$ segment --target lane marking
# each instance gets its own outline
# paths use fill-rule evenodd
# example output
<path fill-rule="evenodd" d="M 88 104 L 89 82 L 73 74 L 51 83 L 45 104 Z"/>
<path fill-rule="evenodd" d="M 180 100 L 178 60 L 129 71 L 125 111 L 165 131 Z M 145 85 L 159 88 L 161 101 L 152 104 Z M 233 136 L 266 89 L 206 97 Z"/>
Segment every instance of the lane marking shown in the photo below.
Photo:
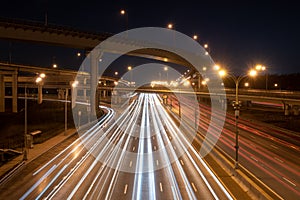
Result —
<path fill-rule="evenodd" d="M 154 150 L 156 151 L 156 146 L 154 146 Z"/>
<path fill-rule="evenodd" d="M 278 149 L 278 147 L 273 145 L 269 145 L 272 147 L 276 149 Z"/>
<path fill-rule="evenodd" d="M 135 151 L 135 145 L 132 149 L 132 151 Z"/>
<path fill-rule="evenodd" d="M 132 161 L 130 161 L 129 167 L 133 166 L 132 165 Z"/>
<path fill-rule="evenodd" d="M 257 138 L 251 135 L 249 136 L 252 137 L 253 139 Z"/>
<path fill-rule="evenodd" d="M 163 189 L 161 181 L 160 184 L 160 191 L 163 192 Z"/>
<path fill-rule="evenodd" d="M 174 150 L 176 150 L 176 147 L 174 145 Z"/>
<path fill-rule="evenodd" d="M 156 165 L 159 165 L 159 161 L 157 159 L 156 161 Z"/>
<path fill-rule="evenodd" d="M 282 177 L 284 180 L 291 184 L 295 187 L 296 187 L 296 184 L 294 183 L 288 179 L 284 177 Z"/>
<path fill-rule="evenodd" d="M 152 138 L 154 141 L 155 137 L 155 136 L 153 136 Z"/>
<path fill-rule="evenodd" d="M 284 161 L 276 157 L 274 157 L 274 159 L 282 163 L 284 162 Z"/>
<path fill-rule="evenodd" d="M 197 192 L 197 188 L 195 186 L 193 182 L 191 183 L 193 188 L 195 192 Z"/>
<path fill-rule="evenodd" d="M 258 161 L 258 160 L 252 156 L 250 156 L 250 158 L 256 161 L 257 163 Z"/>
<path fill-rule="evenodd" d="M 127 193 L 128 185 L 127 183 L 124 188 L 124 194 L 126 194 Z"/>
<path fill-rule="evenodd" d="M 184 166 L 184 163 L 181 159 L 180 161 L 183 166 Z"/>
<path fill-rule="evenodd" d="M 297 147 L 293 146 L 294 145 L 290 145 L 290 147 L 296 149 L 297 151 Z"/>

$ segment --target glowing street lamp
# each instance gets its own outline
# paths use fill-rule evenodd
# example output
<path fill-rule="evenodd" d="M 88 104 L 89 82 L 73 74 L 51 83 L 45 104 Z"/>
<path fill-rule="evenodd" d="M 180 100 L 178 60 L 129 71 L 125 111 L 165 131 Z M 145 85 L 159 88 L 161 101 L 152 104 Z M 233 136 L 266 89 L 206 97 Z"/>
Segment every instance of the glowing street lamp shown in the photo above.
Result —
<path fill-rule="evenodd" d="M 198 36 L 197 35 L 193 35 L 193 39 L 196 40 L 198 39 Z"/>
<path fill-rule="evenodd" d="M 219 65 L 214 65 L 213 69 L 216 71 L 219 71 L 221 69 Z"/>
<path fill-rule="evenodd" d="M 171 23 L 170 22 L 167 26 L 168 29 L 172 29 L 173 28 L 173 24 Z"/>
<path fill-rule="evenodd" d="M 120 9 L 120 14 L 123 16 L 127 17 L 126 18 L 126 32 L 128 29 L 128 12 L 126 12 L 123 8 L 121 11 Z M 127 35 L 129 33 L 126 33 L 126 37 Z M 127 16 L 125 16 L 125 15 L 126 15 Z"/>
<path fill-rule="evenodd" d="M 218 72 L 221 77 L 224 77 L 226 75 L 226 71 L 224 70 L 219 70 Z"/>
<path fill-rule="evenodd" d="M 214 66 L 214 70 L 218 71 L 218 74 L 222 77 L 223 77 L 227 76 L 234 81 L 236 87 L 235 96 L 235 101 L 233 104 L 233 105 L 235 112 L 235 122 L 236 136 L 235 140 L 236 142 L 235 147 L 236 151 L 235 160 L 235 169 L 239 168 L 238 167 L 238 159 L 239 141 L 238 143 L 239 135 L 238 122 L 240 107 L 241 106 L 239 101 L 238 94 L 239 85 L 242 79 L 243 79 L 249 76 L 254 77 L 257 75 L 257 71 L 255 69 L 251 69 L 247 74 L 243 75 L 241 75 L 237 77 L 228 73 L 226 73 L 226 71 L 222 69 L 218 66 L 219 67 L 215 67 L 218 65 Z"/>
<path fill-rule="evenodd" d="M 53 64 L 53 68 L 57 68 L 58 67 L 57 64 Z"/>
<path fill-rule="evenodd" d="M 247 82 L 245 83 L 244 84 L 245 87 L 249 87 L 249 83 Z"/>
<path fill-rule="evenodd" d="M 260 65 L 256 65 L 255 69 L 258 71 L 266 71 L 266 67 L 267 66 Z M 266 80 L 265 88 L 267 91 L 268 87 L 268 76 L 267 72 L 265 72 L 265 82 Z"/>
<path fill-rule="evenodd" d="M 127 68 L 129 72 L 130 70 L 130 87 L 132 83 L 132 73 L 131 69 L 132 71 L 132 66 L 128 66 Z"/>

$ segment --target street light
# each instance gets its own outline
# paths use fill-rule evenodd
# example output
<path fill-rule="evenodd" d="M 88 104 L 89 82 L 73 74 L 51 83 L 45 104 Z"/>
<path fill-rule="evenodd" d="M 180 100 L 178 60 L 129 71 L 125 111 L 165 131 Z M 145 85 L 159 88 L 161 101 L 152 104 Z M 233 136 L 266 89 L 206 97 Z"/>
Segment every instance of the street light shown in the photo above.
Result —
<path fill-rule="evenodd" d="M 28 130 L 28 119 L 27 114 L 28 110 L 27 99 L 27 85 L 25 84 L 24 92 L 25 104 L 24 115 L 25 113 L 24 120 L 24 143 L 23 156 L 23 160 L 27 160 L 28 158 L 28 142 L 27 144 L 28 139 L 26 138 L 28 138 L 27 134 Z M 41 73 L 35 80 L 35 81 L 38 86 L 38 103 L 41 99 L 42 91 L 43 79 L 47 76 L 43 73 Z"/>
<path fill-rule="evenodd" d="M 128 29 L 128 12 L 126 12 L 123 8 L 120 12 L 121 16 L 122 15 L 126 17 L 126 32 Z M 126 15 L 127 16 L 125 16 L 125 15 Z"/>
<path fill-rule="evenodd" d="M 196 40 L 198 39 L 198 36 L 197 35 L 193 35 L 193 39 Z"/>
<path fill-rule="evenodd" d="M 167 82 L 168 80 L 168 67 L 166 66 L 165 65 L 164 70 L 166 72 L 167 78 Z"/>
<path fill-rule="evenodd" d="M 168 29 L 173 29 L 173 24 L 171 23 L 170 22 L 167 26 Z"/>
<path fill-rule="evenodd" d="M 127 68 L 129 72 L 130 70 L 130 87 L 132 84 L 132 73 L 131 69 L 132 71 L 132 66 L 128 66 Z"/>
<path fill-rule="evenodd" d="M 266 67 L 262 65 L 258 64 L 260 65 L 256 65 L 255 69 L 258 71 L 266 71 L 265 74 L 265 89 L 268 90 L 268 74 L 266 70 Z"/>
<path fill-rule="evenodd" d="M 243 75 L 241 75 L 237 77 L 233 75 L 228 73 L 224 70 L 219 68 L 218 73 L 221 77 L 223 77 L 227 76 L 234 81 L 236 89 L 235 92 L 235 102 L 231 105 L 233 105 L 235 112 L 235 124 L 236 136 L 235 140 L 236 142 L 235 147 L 236 151 L 235 160 L 235 169 L 239 168 L 238 167 L 238 148 L 239 150 L 238 139 L 239 133 L 238 126 L 238 122 L 240 107 L 241 107 L 238 96 L 238 92 L 240 81 L 249 76 L 253 77 L 257 75 L 257 71 L 254 69 L 250 70 L 247 74 Z"/>

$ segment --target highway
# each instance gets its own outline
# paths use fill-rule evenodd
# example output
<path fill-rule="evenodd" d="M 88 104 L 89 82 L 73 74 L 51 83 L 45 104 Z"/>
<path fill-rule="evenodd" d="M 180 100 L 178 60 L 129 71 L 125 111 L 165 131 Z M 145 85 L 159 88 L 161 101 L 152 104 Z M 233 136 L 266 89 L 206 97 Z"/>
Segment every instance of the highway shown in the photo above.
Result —
<path fill-rule="evenodd" d="M 274 191 L 281 197 L 285 199 L 299 199 L 300 195 L 300 161 L 299 157 L 300 153 L 300 136 L 297 134 L 287 130 L 285 130 L 249 120 L 243 119 L 239 119 L 239 164 L 245 168 L 257 177 L 261 181 Z M 201 145 L 205 136 L 209 134 L 214 137 L 217 137 L 217 132 L 222 130 L 222 133 L 218 139 L 217 146 L 219 148 L 233 159 L 235 159 L 235 117 L 231 114 L 227 113 L 224 127 L 219 127 L 218 124 L 213 124 L 213 128 L 211 132 L 207 132 L 210 123 L 212 123 L 211 118 L 219 119 L 222 113 L 217 111 L 211 114 L 211 108 L 204 104 L 200 103 L 198 113 L 200 114 L 197 119 L 196 117 L 198 128 L 197 142 Z M 192 105 L 193 101 L 188 97 L 184 97 L 184 103 L 181 103 L 181 115 L 185 115 L 189 119 L 189 123 L 192 131 L 195 125 L 195 111 Z M 175 97 L 170 97 L 173 98 L 173 102 L 177 102 Z M 172 109 L 176 109 L 176 104 L 174 104 Z"/>
<path fill-rule="evenodd" d="M 0 199 L 131 199 L 233 199 L 199 155 L 195 148 L 187 141 L 185 134 L 168 114 L 163 106 L 159 95 L 141 93 L 125 110 L 119 117 L 115 117 L 115 111 L 110 108 L 102 107 L 108 113 L 98 123 L 88 130 L 72 143 L 54 151 L 52 155 L 45 155 L 29 165 L 0 187 Z"/>

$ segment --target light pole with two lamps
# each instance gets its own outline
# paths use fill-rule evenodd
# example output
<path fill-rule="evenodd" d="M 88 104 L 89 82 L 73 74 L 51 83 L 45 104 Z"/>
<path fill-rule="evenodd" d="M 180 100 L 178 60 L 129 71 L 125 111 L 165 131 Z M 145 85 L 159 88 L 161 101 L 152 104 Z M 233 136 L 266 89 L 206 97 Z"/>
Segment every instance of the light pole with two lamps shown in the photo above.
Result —
<path fill-rule="evenodd" d="M 24 121 L 24 143 L 23 156 L 23 160 L 27 160 L 28 158 L 28 136 L 29 138 L 28 131 L 28 117 L 27 112 L 28 114 L 27 94 L 27 86 L 25 83 L 24 93 L 25 105 L 24 114 L 25 112 Z M 38 86 L 38 102 L 39 104 L 42 103 L 42 89 L 44 78 L 47 76 L 43 73 L 40 73 L 38 77 L 35 80 L 35 81 Z"/>
<path fill-rule="evenodd" d="M 239 144 L 239 136 L 238 121 L 241 104 L 240 105 L 238 93 L 239 87 L 240 82 L 245 78 L 251 76 L 249 77 L 253 77 L 257 75 L 257 71 L 255 69 L 251 69 L 248 73 L 243 75 L 237 76 L 227 73 L 223 68 L 222 70 L 219 66 L 215 66 L 214 69 L 218 72 L 221 77 L 225 77 L 226 76 L 233 80 L 235 84 L 235 100 L 232 105 L 233 105 L 235 112 L 235 132 L 236 130 L 235 147 L 236 151 L 235 152 L 235 169 L 237 169 L 239 164 L 238 156 Z"/>

